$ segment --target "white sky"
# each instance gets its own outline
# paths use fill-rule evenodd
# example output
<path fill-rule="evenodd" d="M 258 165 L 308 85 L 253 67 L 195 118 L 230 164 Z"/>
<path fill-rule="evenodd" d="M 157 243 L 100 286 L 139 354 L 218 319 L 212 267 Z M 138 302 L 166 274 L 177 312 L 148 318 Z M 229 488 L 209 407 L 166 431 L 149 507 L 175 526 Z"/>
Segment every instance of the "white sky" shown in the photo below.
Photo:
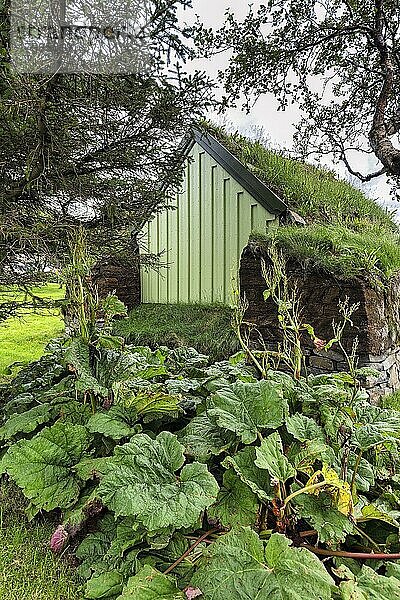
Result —
<path fill-rule="evenodd" d="M 293 142 L 294 124 L 299 118 L 300 113 L 296 106 L 291 105 L 284 111 L 277 111 L 277 103 L 272 94 L 265 94 L 255 105 L 249 114 L 239 109 L 232 109 L 227 112 L 226 117 L 227 121 L 232 123 L 235 128 L 247 134 L 253 127 L 262 127 L 270 138 L 272 146 L 285 148 L 289 150 L 293 148 Z M 218 27 L 223 21 L 225 11 L 228 7 L 232 9 L 238 17 L 243 17 L 247 12 L 249 3 L 245 0 L 193 0 L 193 10 L 184 11 L 182 18 L 187 22 L 191 22 L 197 13 L 206 26 L 213 27 Z M 399 203 L 391 198 L 390 189 L 384 177 L 380 177 L 369 184 L 360 187 L 369 195 L 386 205 L 391 210 L 396 210 L 400 219 L 400 210 Z M 218 69 L 224 66 L 224 59 L 222 55 L 209 61 L 202 61 L 200 66 L 212 75 L 216 75 Z M 360 155 L 354 166 L 362 172 L 368 172 L 377 166 L 372 159 Z M 346 168 L 327 162 L 324 163 L 333 168 L 343 177 L 349 177 Z M 253 0 L 252 4 L 256 7 L 264 2 Z M 215 121 L 216 115 L 210 115 Z"/>

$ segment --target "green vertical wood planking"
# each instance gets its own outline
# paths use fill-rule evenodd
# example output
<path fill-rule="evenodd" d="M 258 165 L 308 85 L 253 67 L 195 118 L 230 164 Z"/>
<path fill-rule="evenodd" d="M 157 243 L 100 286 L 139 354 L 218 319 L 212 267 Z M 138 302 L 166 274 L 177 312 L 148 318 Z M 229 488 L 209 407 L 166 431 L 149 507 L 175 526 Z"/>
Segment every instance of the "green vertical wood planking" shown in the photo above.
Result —
<path fill-rule="evenodd" d="M 189 245 L 188 240 L 189 214 L 188 210 L 189 206 L 190 182 L 191 174 L 191 169 L 192 163 L 189 162 L 186 169 L 186 176 L 184 184 L 184 192 L 180 195 L 178 208 L 179 218 L 179 242 L 178 246 L 179 258 L 179 269 L 178 273 L 179 291 L 178 302 L 189 302 L 188 285 L 188 272 L 189 268 L 188 259 Z"/>
<path fill-rule="evenodd" d="M 232 291 L 236 288 L 237 284 L 238 247 L 239 243 L 238 237 L 239 231 L 239 223 L 238 223 L 240 207 L 240 200 L 241 188 L 238 183 L 231 178 L 229 186 L 230 193 L 229 202 L 229 237 L 227 245 L 227 252 L 228 260 L 226 278 L 226 284 L 225 303 L 230 304 L 232 300 Z"/>
<path fill-rule="evenodd" d="M 246 191 L 210 156 L 196 144 L 191 153 L 193 159 L 186 167 L 184 185 L 176 200 L 177 210 L 170 210 L 162 215 L 157 215 L 148 227 L 149 237 L 149 248 L 152 253 L 166 251 L 161 260 L 170 264 L 169 269 L 161 269 L 164 277 L 160 277 L 156 270 L 143 271 L 142 282 L 142 298 L 144 302 L 222 302 L 229 304 L 231 300 L 232 276 L 236 276 L 242 250 L 251 232 L 265 232 L 266 228 L 277 227 L 278 219 L 267 211 Z"/>
<path fill-rule="evenodd" d="M 230 268 L 231 264 L 229 242 L 230 233 L 229 226 L 229 219 L 232 205 L 231 202 L 231 177 L 224 177 L 224 206 L 223 235 L 224 244 L 223 263 L 223 270 L 224 278 L 223 289 L 222 302 L 226 303 L 226 300 L 229 295 L 231 277 Z"/>
<path fill-rule="evenodd" d="M 141 282 L 141 286 L 142 302 L 148 302 L 149 294 L 148 286 L 149 280 L 145 269 L 143 267 L 142 271 Z M 143 231 L 143 235 L 140 241 L 141 245 L 141 253 L 148 252 L 149 234 L 149 228 L 151 224 L 147 223 Z"/>
<path fill-rule="evenodd" d="M 254 215 L 254 219 L 252 225 L 252 232 L 257 233 L 266 233 L 266 211 L 260 205 L 256 203 L 257 204 L 252 204 L 252 208 Z M 254 202 L 252 199 L 252 203 Z"/>
<path fill-rule="evenodd" d="M 158 218 L 158 214 L 150 223 L 149 249 L 149 250 L 152 255 L 156 251 L 156 221 Z M 149 269 L 149 293 L 151 298 L 154 303 L 157 297 L 157 289 L 158 273 L 155 278 L 153 271 Z"/>
<path fill-rule="evenodd" d="M 213 271 L 214 275 L 213 290 L 213 302 L 224 302 L 224 244 L 224 231 L 225 227 L 224 220 L 223 182 L 223 171 L 218 164 L 214 170 L 214 218 L 213 243 L 214 247 L 213 256 Z"/>
<path fill-rule="evenodd" d="M 202 191 L 199 185 L 201 177 L 201 166 L 203 151 L 200 151 L 197 146 L 194 157 L 195 159 L 191 166 L 192 170 L 190 190 L 190 220 L 189 224 L 190 238 L 189 269 L 189 274 L 190 288 L 189 297 L 191 302 L 200 302 L 200 217 L 202 197 Z"/>
<path fill-rule="evenodd" d="M 251 232 L 252 228 L 251 221 L 251 209 L 252 199 L 248 193 L 243 191 L 240 195 L 240 216 L 239 223 L 240 227 L 239 242 L 240 247 L 239 250 L 238 259 L 240 260 L 241 255 L 242 251 L 246 244 L 249 236 L 249 231 Z"/>
<path fill-rule="evenodd" d="M 160 259 L 162 267 L 160 268 L 158 280 L 158 303 L 167 303 L 167 279 L 169 275 L 169 270 L 166 266 L 168 263 L 168 246 L 167 223 L 167 211 L 163 211 L 159 216 L 158 221 L 158 228 L 157 241 L 158 251 L 160 254 Z"/>
<path fill-rule="evenodd" d="M 201 263 L 200 278 L 201 288 L 200 292 L 202 301 L 208 303 L 213 301 L 212 294 L 213 282 L 212 278 L 213 248 L 213 195 L 212 191 L 213 179 L 213 164 L 209 155 L 205 152 L 202 162 L 202 172 L 203 192 L 202 201 L 203 207 L 201 213 L 200 233 L 201 239 L 201 246 L 200 259 Z"/>
<path fill-rule="evenodd" d="M 211 164 L 211 180 L 210 184 L 211 198 L 211 236 L 210 245 L 211 253 L 210 257 L 211 279 L 211 287 L 210 294 L 211 302 L 215 302 L 215 288 L 214 281 L 215 283 L 214 264 L 215 250 L 214 246 L 215 228 L 215 176 L 217 165 L 215 164 Z"/>
<path fill-rule="evenodd" d="M 168 225 L 169 229 L 169 242 L 170 268 L 167 275 L 168 279 L 168 303 L 174 303 L 178 302 L 178 270 L 179 266 L 178 237 L 178 210 L 175 208 L 169 211 Z M 175 205 L 179 204 L 179 197 L 178 195 Z"/>

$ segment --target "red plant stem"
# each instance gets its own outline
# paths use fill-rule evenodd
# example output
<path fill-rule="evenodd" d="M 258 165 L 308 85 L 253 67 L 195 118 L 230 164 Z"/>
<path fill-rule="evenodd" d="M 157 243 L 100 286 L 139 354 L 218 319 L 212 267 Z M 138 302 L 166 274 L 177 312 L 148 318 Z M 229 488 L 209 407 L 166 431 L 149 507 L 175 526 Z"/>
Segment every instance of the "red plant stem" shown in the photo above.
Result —
<path fill-rule="evenodd" d="M 306 537 L 314 535 L 317 535 L 317 531 L 315 530 L 310 530 L 306 531 L 303 531 L 299 533 L 299 536 L 302 537 Z"/>
<path fill-rule="evenodd" d="M 194 542 L 194 544 L 181 556 L 169 567 L 164 571 L 165 575 L 172 571 L 175 567 L 179 565 L 196 547 L 210 535 L 215 532 L 218 531 L 218 528 L 213 528 L 204 534 Z"/>
<path fill-rule="evenodd" d="M 307 549 L 316 554 L 326 556 L 332 557 L 336 556 L 346 558 L 360 559 L 385 560 L 400 560 L 400 553 L 391 554 L 379 553 L 366 553 L 358 552 L 336 551 L 324 550 L 308 544 L 302 544 L 301 548 L 302 547 Z"/>

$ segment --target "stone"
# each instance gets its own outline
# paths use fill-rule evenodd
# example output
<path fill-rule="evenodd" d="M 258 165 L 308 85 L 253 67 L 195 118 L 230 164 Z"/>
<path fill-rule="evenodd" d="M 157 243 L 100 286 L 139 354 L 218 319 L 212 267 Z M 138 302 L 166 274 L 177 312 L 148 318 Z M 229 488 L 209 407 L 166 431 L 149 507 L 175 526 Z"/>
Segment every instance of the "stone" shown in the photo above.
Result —
<path fill-rule="evenodd" d="M 115 293 L 118 298 L 126 305 L 129 310 L 138 305 L 141 299 L 140 271 L 139 260 L 134 257 L 128 262 L 117 257 L 105 257 L 93 266 L 91 277 L 94 284 L 97 288 L 99 296 L 102 299 L 111 293 Z"/>
<path fill-rule="evenodd" d="M 334 367 L 332 360 L 318 356 L 311 356 L 309 360 L 309 364 L 311 368 L 317 368 L 325 371 L 326 372 L 333 372 L 333 365 Z"/>
<path fill-rule="evenodd" d="M 341 352 L 336 351 L 332 349 L 328 349 L 330 350 L 315 351 L 316 355 L 324 358 L 328 358 L 335 362 L 343 362 L 345 357 L 344 356 Z"/>
<path fill-rule="evenodd" d="M 367 389 L 369 389 L 377 387 L 383 384 L 389 383 L 389 375 L 387 372 L 383 372 L 379 377 L 369 376 L 363 378 L 363 387 Z"/>
<path fill-rule="evenodd" d="M 359 308 L 353 315 L 353 326 L 346 327 L 342 342 L 349 353 L 356 335 L 359 340 L 358 352 L 373 357 L 386 356 L 386 351 L 394 347 L 393 340 L 400 340 L 400 276 L 393 277 L 387 290 L 373 288 L 367 279 L 361 276 L 348 280 L 300 264 L 293 258 L 287 263 L 287 272 L 290 285 L 298 287 L 303 313 L 303 321 L 312 325 L 318 338 L 329 340 L 333 336 L 332 321 L 339 322 L 341 318 L 338 309 L 338 302 L 348 296 L 350 304 L 359 303 Z M 279 333 L 276 307 L 271 300 L 264 302 L 263 295 L 265 284 L 261 270 L 261 257 L 268 262 L 268 257 L 262 246 L 253 243 L 244 249 L 241 260 L 240 271 L 240 287 L 247 297 L 249 290 L 252 294 L 252 300 L 246 314 L 246 319 L 257 324 L 262 323 L 261 332 L 267 339 L 271 339 L 271 331 Z M 309 335 L 304 335 L 303 343 L 308 347 L 313 347 L 313 343 Z"/>
<path fill-rule="evenodd" d="M 395 354 L 389 354 L 383 363 L 381 363 L 383 367 L 384 370 L 389 370 L 397 363 Z"/>
<path fill-rule="evenodd" d="M 393 392 L 394 391 L 400 388 L 400 371 L 398 367 L 394 367 L 390 372 L 389 385 L 393 388 Z"/>

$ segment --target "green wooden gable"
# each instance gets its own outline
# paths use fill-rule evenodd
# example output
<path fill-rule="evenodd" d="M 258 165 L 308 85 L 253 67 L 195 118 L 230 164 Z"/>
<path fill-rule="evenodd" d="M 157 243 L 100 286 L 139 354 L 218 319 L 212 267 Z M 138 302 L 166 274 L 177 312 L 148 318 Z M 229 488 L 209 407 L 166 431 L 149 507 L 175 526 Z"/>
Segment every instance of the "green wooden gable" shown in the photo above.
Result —
<path fill-rule="evenodd" d="M 280 215 L 286 210 L 286 206 L 277 195 L 256 177 L 210 134 L 196 132 L 186 145 L 187 160 L 182 188 L 176 197 L 173 207 L 157 215 L 146 227 L 144 245 L 151 254 L 162 254 L 160 269 L 144 269 L 142 273 L 142 302 L 147 303 L 202 303 L 219 302 L 230 305 L 242 251 L 252 232 L 266 233 L 267 229 L 278 226 Z"/>

